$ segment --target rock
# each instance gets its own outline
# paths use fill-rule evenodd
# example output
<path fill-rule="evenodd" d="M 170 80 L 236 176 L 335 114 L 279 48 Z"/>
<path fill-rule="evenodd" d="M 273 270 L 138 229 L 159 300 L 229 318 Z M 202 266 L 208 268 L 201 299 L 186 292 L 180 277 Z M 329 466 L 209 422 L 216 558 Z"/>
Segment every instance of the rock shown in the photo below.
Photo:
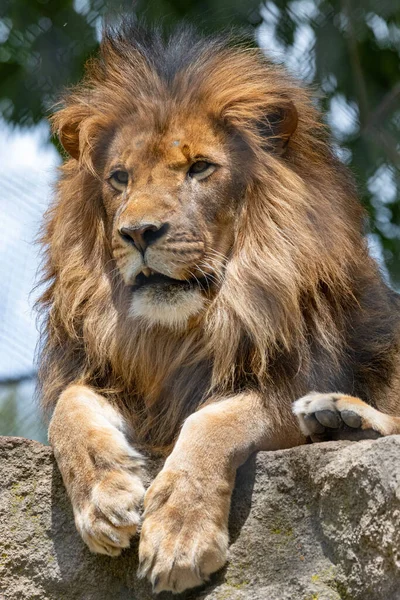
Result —
<path fill-rule="evenodd" d="M 251 459 L 238 473 L 231 514 L 231 543 L 229 565 L 214 577 L 207 587 L 180 595 L 181 600 L 400 600 L 400 435 L 371 441 L 324 443 L 281 451 L 261 453 Z M 0 600 L 149 600 L 154 597 L 148 584 L 135 578 L 137 563 L 137 541 L 118 559 L 90 554 L 75 530 L 71 509 L 49 447 L 21 438 L 0 438 Z M 158 596 L 160 600 L 176 598 L 165 593 Z"/>

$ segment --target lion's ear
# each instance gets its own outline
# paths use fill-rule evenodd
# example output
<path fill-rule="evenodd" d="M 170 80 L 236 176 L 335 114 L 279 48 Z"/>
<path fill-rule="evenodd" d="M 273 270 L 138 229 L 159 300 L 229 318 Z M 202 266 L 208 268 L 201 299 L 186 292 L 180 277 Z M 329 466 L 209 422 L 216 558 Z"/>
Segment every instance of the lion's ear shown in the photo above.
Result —
<path fill-rule="evenodd" d="M 80 129 L 83 122 L 89 115 L 87 108 L 83 106 L 69 106 L 55 113 L 51 118 L 53 131 L 58 137 L 61 144 L 67 153 L 74 159 L 79 160 L 82 149 L 80 146 Z"/>
<path fill-rule="evenodd" d="M 70 123 L 61 128 L 58 133 L 59 140 L 65 151 L 74 159 L 79 160 L 80 153 L 79 146 L 79 123 Z"/>
<path fill-rule="evenodd" d="M 291 137 L 297 128 L 298 120 L 298 115 L 297 110 L 292 101 L 288 100 L 283 106 L 278 107 L 269 113 L 258 125 L 259 132 L 266 141 L 268 147 L 272 148 L 278 154 L 283 154 L 288 144 Z"/>

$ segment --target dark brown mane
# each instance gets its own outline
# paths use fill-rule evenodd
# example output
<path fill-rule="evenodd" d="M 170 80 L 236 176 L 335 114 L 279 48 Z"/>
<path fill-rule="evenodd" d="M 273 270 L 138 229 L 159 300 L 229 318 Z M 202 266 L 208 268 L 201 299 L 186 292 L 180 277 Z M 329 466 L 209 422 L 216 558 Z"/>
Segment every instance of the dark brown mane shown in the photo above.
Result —
<path fill-rule="evenodd" d="M 212 393 L 216 395 L 240 389 L 246 383 L 267 390 L 270 385 L 292 398 L 304 393 L 318 376 L 314 361 L 318 358 L 326 381 L 343 375 L 341 356 L 349 343 L 347 315 L 364 301 L 366 290 L 373 289 L 377 277 L 361 235 L 363 215 L 346 172 L 332 153 L 310 93 L 293 81 L 259 51 L 230 36 L 200 39 L 192 29 L 182 28 L 165 43 L 160 32 L 147 33 L 133 25 L 106 34 L 99 57 L 88 64 L 85 82 L 68 94 L 53 119 L 54 131 L 62 131 L 72 145 L 77 135 L 82 150 L 79 162 L 72 158 L 63 165 L 55 201 L 47 216 L 42 240 L 47 252 L 44 279 L 47 289 L 39 301 L 46 317 L 40 376 L 43 407 L 51 411 L 61 391 L 73 380 L 92 385 L 135 416 L 139 439 L 156 447 L 171 444 L 184 418 Z M 204 316 L 184 334 L 167 331 L 160 326 L 149 329 L 127 317 L 109 245 L 94 156 L 128 114 L 133 112 L 162 130 L 166 121 L 189 109 L 206 108 L 209 116 L 243 141 L 243 155 L 249 175 L 235 241 L 220 290 Z M 261 124 L 290 102 L 294 104 L 300 121 L 282 156 L 266 143 Z M 378 304 L 387 305 L 386 291 Z"/>

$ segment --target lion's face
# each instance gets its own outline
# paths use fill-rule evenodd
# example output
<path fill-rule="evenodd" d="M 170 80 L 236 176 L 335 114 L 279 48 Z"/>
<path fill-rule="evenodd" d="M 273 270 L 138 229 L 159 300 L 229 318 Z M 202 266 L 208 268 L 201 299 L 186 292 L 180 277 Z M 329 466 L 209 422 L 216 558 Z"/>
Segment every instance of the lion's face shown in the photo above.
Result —
<path fill-rule="evenodd" d="M 214 128 L 206 119 L 187 117 L 168 124 L 161 132 L 155 126 L 134 122 L 125 125 L 118 131 L 108 149 L 104 170 L 103 199 L 108 217 L 113 257 L 124 282 L 131 294 L 130 310 L 131 316 L 143 318 L 150 322 L 174 326 L 184 326 L 190 318 L 200 314 L 216 292 L 233 242 L 236 217 L 239 210 L 244 181 L 236 164 L 235 146 L 228 134 Z"/>

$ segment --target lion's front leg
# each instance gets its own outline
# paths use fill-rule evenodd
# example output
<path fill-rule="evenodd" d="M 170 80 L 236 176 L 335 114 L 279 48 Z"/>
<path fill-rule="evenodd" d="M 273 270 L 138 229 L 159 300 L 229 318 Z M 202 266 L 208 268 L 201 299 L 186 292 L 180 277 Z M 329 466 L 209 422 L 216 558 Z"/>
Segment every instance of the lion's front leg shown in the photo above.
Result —
<path fill-rule="evenodd" d="M 140 455 L 128 442 L 124 434 L 124 422 L 122 416 L 101 396 L 86 386 L 72 385 L 61 394 L 51 421 L 49 431 L 49 438 L 68 493 L 72 503 L 77 529 L 91 551 L 114 556 L 119 555 L 122 549 L 128 547 L 139 523 L 139 508 L 144 492 L 141 475 L 142 459 Z"/>
<path fill-rule="evenodd" d="M 292 437 L 280 427 L 274 428 L 263 403 L 255 394 L 248 393 L 239 395 L 208 405 L 187 419 L 174 449 L 164 467 L 147 492 L 145 498 L 145 511 L 139 549 L 139 576 L 148 576 L 155 592 L 169 590 L 178 593 L 186 589 L 200 585 L 225 564 L 228 550 L 228 519 L 232 489 L 234 485 L 236 469 L 255 451 L 263 449 L 274 449 L 295 445 L 304 441 L 297 431 L 293 420 Z"/>

